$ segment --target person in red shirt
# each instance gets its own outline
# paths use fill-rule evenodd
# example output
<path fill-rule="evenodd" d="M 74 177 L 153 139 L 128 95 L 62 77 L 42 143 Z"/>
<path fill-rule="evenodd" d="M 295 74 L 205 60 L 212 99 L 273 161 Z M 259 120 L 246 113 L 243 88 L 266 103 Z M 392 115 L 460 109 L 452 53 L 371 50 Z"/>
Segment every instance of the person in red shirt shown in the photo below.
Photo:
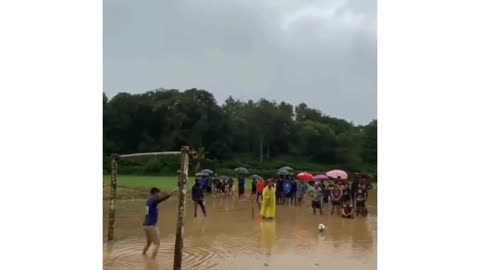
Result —
<path fill-rule="evenodd" d="M 259 179 L 258 183 L 257 181 L 256 190 L 257 194 L 256 201 L 259 202 L 264 199 L 262 194 L 264 189 L 266 185 L 264 180 L 263 179 Z"/>

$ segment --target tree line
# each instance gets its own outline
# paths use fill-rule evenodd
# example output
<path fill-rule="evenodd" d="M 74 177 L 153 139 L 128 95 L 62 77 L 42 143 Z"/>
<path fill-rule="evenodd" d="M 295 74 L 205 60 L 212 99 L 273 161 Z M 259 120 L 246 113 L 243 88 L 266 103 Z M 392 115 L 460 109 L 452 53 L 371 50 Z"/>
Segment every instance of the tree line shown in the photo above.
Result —
<path fill-rule="evenodd" d="M 113 153 L 128 153 L 178 150 L 183 145 L 188 145 L 199 151 L 201 156 L 208 160 L 228 161 L 243 157 L 254 160 L 260 166 L 272 160 L 293 159 L 302 160 L 326 165 L 333 164 L 361 170 L 363 167 L 376 168 L 377 156 L 377 121 L 373 120 L 367 125 L 356 125 L 345 120 L 329 116 L 314 108 L 310 108 L 304 103 L 296 105 L 264 99 L 243 101 L 230 97 L 222 104 L 218 104 L 213 95 L 205 90 L 191 89 L 184 91 L 173 89 L 157 89 L 140 94 L 119 93 L 110 99 L 103 93 L 103 151 L 105 160 Z"/>

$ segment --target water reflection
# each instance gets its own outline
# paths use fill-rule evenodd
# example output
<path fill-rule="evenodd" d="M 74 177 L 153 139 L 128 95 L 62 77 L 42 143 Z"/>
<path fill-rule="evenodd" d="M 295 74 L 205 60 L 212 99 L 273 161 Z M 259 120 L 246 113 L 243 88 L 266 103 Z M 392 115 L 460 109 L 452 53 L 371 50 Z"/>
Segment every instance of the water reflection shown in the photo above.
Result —
<path fill-rule="evenodd" d="M 275 244 L 276 240 L 276 224 L 275 220 L 262 220 L 260 223 L 260 228 L 262 239 L 267 256 L 269 256 L 272 254 L 272 250 Z"/>

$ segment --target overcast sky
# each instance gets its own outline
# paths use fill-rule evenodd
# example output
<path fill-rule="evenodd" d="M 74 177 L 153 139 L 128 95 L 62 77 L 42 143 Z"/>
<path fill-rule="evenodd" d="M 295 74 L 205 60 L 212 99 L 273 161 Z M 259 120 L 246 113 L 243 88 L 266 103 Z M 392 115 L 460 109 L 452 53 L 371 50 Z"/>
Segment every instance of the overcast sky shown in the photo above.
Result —
<path fill-rule="evenodd" d="M 230 95 L 244 100 L 264 98 L 296 104 L 303 102 L 327 114 L 352 121 L 356 124 L 365 124 L 376 117 L 377 71 L 376 21 L 377 15 L 376 0 L 189 0 L 104 0 L 104 90 L 110 98 L 118 92 L 140 93 L 158 88 L 172 88 L 183 90 L 190 88 L 204 89 L 213 93 L 220 104 Z"/>

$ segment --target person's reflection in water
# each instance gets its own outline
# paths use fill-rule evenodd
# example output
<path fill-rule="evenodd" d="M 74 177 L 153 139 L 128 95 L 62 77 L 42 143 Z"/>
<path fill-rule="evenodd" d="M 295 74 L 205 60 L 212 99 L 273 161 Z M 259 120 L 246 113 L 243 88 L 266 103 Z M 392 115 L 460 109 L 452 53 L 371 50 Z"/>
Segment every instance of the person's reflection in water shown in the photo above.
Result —
<path fill-rule="evenodd" d="M 158 260 L 147 259 L 149 258 L 145 259 L 145 264 L 144 262 L 145 268 L 145 270 L 160 270 L 159 265 L 157 261 Z"/>
<path fill-rule="evenodd" d="M 262 239 L 267 256 L 270 256 L 272 252 L 273 247 L 275 246 L 276 240 L 276 222 L 273 220 L 265 220 L 260 223 L 260 227 Z"/>

